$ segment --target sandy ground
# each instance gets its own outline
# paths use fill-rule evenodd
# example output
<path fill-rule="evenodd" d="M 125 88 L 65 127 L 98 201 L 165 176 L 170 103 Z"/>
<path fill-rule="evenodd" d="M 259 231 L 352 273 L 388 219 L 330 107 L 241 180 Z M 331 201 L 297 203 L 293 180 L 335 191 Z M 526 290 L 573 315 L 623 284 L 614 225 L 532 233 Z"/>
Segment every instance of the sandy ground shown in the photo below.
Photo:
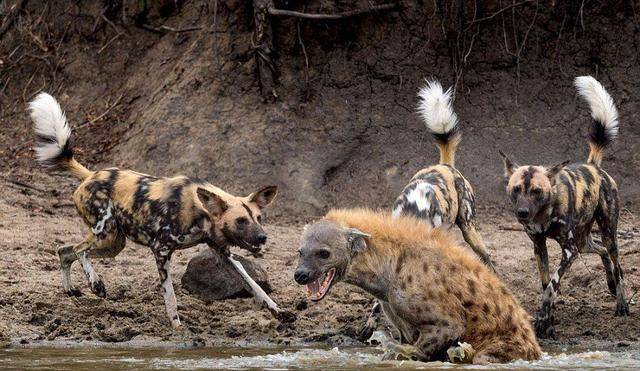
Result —
<path fill-rule="evenodd" d="M 211 346 L 238 345 L 283 345 L 321 342 L 328 345 L 358 344 L 353 337 L 363 322 L 372 299 L 362 291 L 343 284 L 336 286 L 324 301 L 317 304 L 306 303 L 302 288 L 295 284 L 292 277 L 295 266 L 301 225 L 279 225 L 272 220 L 267 227 L 270 238 L 265 256 L 257 261 L 268 271 L 275 292 L 271 295 L 281 306 L 296 313 L 298 320 L 291 325 L 283 325 L 272 319 L 267 311 L 255 309 L 251 299 L 238 299 L 208 303 L 191 296 L 180 288 L 180 279 L 190 258 L 206 246 L 199 246 L 176 254 L 173 263 L 173 276 L 182 318 L 191 335 L 174 335 L 166 318 L 153 258 L 146 248 L 130 243 L 117 258 L 93 262 L 95 269 L 103 277 L 108 292 L 106 300 L 96 297 L 86 287 L 80 266 L 73 265 L 73 282 L 84 289 L 85 295 L 79 298 L 68 297 L 62 294 L 56 249 L 60 246 L 79 242 L 87 231 L 77 215 L 69 198 L 75 181 L 62 177 L 53 177 L 36 171 L 23 174 L 5 174 L 0 181 L 0 312 L 0 343 L 3 337 L 15 345 L 115 343 L 127 345 L 168 345 L 186 340 L 190 343 Z M 557 322 L 558 342 L 544 342 L 546 346 L 567 346 L 610 349 L 639 346 L 640 316 L 636 295 L 632 301 L 630 317 L 614 317 L 615 300 L 607 294 L 603 270 L 598 256 L 580 256 L 563 280 L 562 291 L 557 302 Z M 479 214 L 483 234 L 501 276 L 530 313 L 534 313 L 542 298 L 531 244 L 523 232 L 508 230 L 514 219 L 482 209 Z M 640 289 L 640 224 L 629 214 L 623 214 L 620 236 L 621 253 L 629 298 Z M 553 266 L 557 263 L 559 250 L 554 243 L 549 245 Z"/>

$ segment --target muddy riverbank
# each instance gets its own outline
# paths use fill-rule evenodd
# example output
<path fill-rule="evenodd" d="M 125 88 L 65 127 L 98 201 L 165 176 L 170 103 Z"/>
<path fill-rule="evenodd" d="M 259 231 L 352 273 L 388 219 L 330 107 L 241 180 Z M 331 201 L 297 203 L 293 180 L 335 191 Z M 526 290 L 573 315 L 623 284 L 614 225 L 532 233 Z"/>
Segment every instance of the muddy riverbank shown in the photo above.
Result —
<path fill-rule="evenodd" d="M 264 310 L 255 310 L 251 299 L 237 299 L 205 303 L 180 288 L 180 279 L 190 258 L 206 246 L 200 246 L 177 253 L 173 261 L 173 275 L 181 315 L 188 332 L 174 335 L 166 318 L 153 257 L 146 248 L 130 243 L 115 259 L 95 260 L 94 267 L 103 278 L 107 289 L 107 299 L 97 298 L 86 288 L 80 266 L 74 266 L 72 279 L 85 293 L 79 298 L 62 295 L 56 250 L 60 246 L 80 241 L 86 231 L 69 200 L 75 181 L 34 171 L 12 174 L 1 181 L 0 219 L 0 331 L 14 346 L 53 345 L 92 345 L 106 343 L 133 346 L 183 345 L 212 346 L 278 346 L 320 344 L 327 346 L 358 345 L 355 335 L 373 299 L 361 291 L 340 283 L 326 299 L 317 304 L 307 303 L 303 290 L 292 281 L 302 225 L 268 223 L 269 240 L 264 258 L 256 260 L 269 274 L 274 291 L 272 297 L 283 307 L 294 312 L 299 319 L 291 324 L 279 324 Z M 630 317 L 613 317 L 615 300 L 608 295 L 603 272 L 598 257 L 586 254 L 578 259 L 563 280 L 561 293 L 557 303 L 558 341 L 545 343 L 551 346 L 583 346 L 590 349 L 613 350 L 636 347 L 640 331 L 640 316 L 636 295 L 632 301 Z M 540 289 L 531 243 L 523 232 L 514 230 L 512 217 L 489 210 L 480 210 L 481 230 L 501 276 L 532 315 L 540 303 Z M 626 274 L 628 298 L 640 289 L 640 230 L 632 214 L 623 213 L 619 236 L 622 263 Z M 550 244 L 553 265 L 557 263 L 559 250 L 555 244 Z"/>

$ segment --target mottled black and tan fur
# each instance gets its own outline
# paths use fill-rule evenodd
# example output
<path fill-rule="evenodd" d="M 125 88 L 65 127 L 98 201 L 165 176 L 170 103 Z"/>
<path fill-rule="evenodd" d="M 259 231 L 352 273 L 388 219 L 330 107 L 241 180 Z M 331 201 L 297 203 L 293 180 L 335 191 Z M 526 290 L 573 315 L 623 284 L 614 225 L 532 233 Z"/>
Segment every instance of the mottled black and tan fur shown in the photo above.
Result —
<path fill-rule="evenodd" d="M 416 173 L 395 201 L 392 214 L 394 218 L 401 216 L 411 216 L 417 218 L 432 227 L 457 225 L 461 231 L 465 240 L 485 264 L 494 271 L 494 267 L 483 240 L 477 230 L 475 219 L 476 214 L 474 193 L 470 184 L 455 167 L 455 153 L 461 138 L 457 116 L 452 108 L 451 97 L 451 89 L 444 91 L 439 82 L 433 81 L 427 83 L 419 92 L 418 112 L 422 117 L 427 128 L 434 137 L 440 156 L 439 164 L 425 168 Z M 377 324 L 379 307 L 376 303 L 360 335 L 362 339 L 370 336 Z"/>
<path fill-rule="evenodd" d="M 620 316 L 629 315 L 628 304 L 625 300 L 623 273 L 620 264 L 616 236 L 619 210 L 618 191 L 616 183 L 601 167 L 604 150 L 616 136 L 618 131 L 617 111 L 613 101 L 602 85 L 590 76 L 576 77 L 575 84 L 579 93 L 589 104 L 592 117 L 589 139 L 590 153 L 586 163 L 578 163 L 565 166 L 566 162 L 552 167 L 536 166 L 518 166 L 501 152 L 505 168 L 505 175 L 508 180 L 507 191 L 511 199 L 517 217 L 534 244 L 534 250 L 543 287 L 543 302 L 536 319 L 536 332 L 539 337 L 555 337 L 553 309 L 561 278 L 573 262 L 578 253 L 599 253 L 605 269 L 609 292 L 618 299 L 615 314 Z M 547 237 L 556 240 L 562 248 L 561 263 L 550 277 L 546 241 Z M 593 241 L 591 231 L 594 221 L 600 227 L 604 248 Z"/>
<path fill-rule="evenodd" d="M 229 246 L 238 246 L 256 254 L 266 241 L 267 237 L 261 225 L 261 210 L 272 202 L 277 193 L 277 187 L 267 187 L 246 197 L 234 196 L 204 181 L 195 180 L 182 176 L 168 178 L 151 176 L 133 171 L 114 168 L 97 171 L 90 171 L 74 159 L 70 128 L 63 113 L 55 99 L 47 94 L 41 92 L 30 105 L 30 111 L 38 141 L 36 148 L 38 160 L 52 169 L 69 172 L 82 181 L 73 194 L 73 200 L 80 215 L 89 229 L 85 240 L 74 246 L 61 247 L 58 251 L 61 263 L 64 291 L 72 296 L 80 293 L 71 286 L 70 271 L 72 263 L 79 259 L 85 272 L 91 291 L 98 296 L 105 297 L 106 291 L 103 283 L 92 267 L 90 258 L 113 258 L 122 251 L 127 239 L 150 248 L 155 258 L 163 290 L 166 310 L 173 327 L 180 327 L 180 321 L 170 273 L 170 260 L 174 251 L 205 243 L 233 261 L 228 250 Z"/>

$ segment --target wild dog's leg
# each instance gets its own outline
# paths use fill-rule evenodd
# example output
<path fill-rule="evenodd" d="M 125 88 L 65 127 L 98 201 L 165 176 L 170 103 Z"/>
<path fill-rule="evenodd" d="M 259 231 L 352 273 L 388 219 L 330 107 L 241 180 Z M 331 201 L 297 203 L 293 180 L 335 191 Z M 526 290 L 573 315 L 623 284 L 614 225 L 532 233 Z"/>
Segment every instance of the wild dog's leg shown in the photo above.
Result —
<path fill-rule="evenodd" d="M 605 269 L 606 276 L 608 288 L 611 295 L 616 296 L 616 281 L 613 272 L 611 260 L 607 249 L 597 244 L 593 239 L 591 234 L 587 235 L 587 240 L 585 248 L 584 253 L 595 253 L 599 255 Z"/>
<path fill-rule="evenodd" d="M 57 252 L 60 260 L 62 275 L 62 281 L 63 289 L 68 296 L 81 296 L 82 292 L 71 285 L 71 266 L 78 258 L 78 257 L 74 250 L 84 250 L 92 241 L 94 235 L 90 235 L 86 240 L 75 246 L 67 246 L 59 248 Z"/>
<path fill-rule="evenodd" d="M 99 204 L 94 211 L 96 215 L 95 222 L 91 229 L 92 233 L 87 240 L 90 242 L 82 246 L 76 246 L 74 250 L 78 258 L 81 263 L 89 284 L 91 291 L 96 295 L 100 297 L 106 297 L 106 290 L 102 281 L 93 268 L 89 258 L 92 249 L 107 251 L 111 250 L 120 251 L 124 242 L 120 234 L 115 216 L 115 210 L 111 200 L 108 199 Z M 99 251 L 96 255 L 101 255 Z"/>
<path fill-rule="evenodd" d="M 93 268 L 89 258 L 103 258 L 114 257 L 125 247 L 125 236 L 114 228 L 111 233 L 103 233 L 97 236 L 93 235 L 89 237 L 90 243 L 80 248 L 76 248 L 76 254 L 81 263 L 90 288 L 93 293 L 100 297 L 106 297 L 106 289 L 102 280 Z"/>
<path fill-rule="evenodd" d="M 457 224 L 462 232 L 463 236 L 465 240 L 471 247 L 474 251 L 481 259 L 491 270 L 495 272 L 495 268 L 491 260 L 489 255 L 486 250 L 486 247 L 481 236 L 480 235 L 477 230 L 474 221 L 468 221 L 464 220 Z"/>
<path fill-rule="evenodd" d="M 577 254 L 577 249 L 573 236 L 575 232 L 570 230 L 566 239 L 559 241 L 562 248 L 562 258 L 559 266 L 551 278 L 543 293 L 543 302 L 537 316 L 535 325 L 536 335 L 541 338 L 555 338 L 554 319 L 553 315 L 554 303 L 559 287 L 561 278 L 574 261 Z"/>
<path fill-rule="evenodd" d="M 365 324 L 358 334 L 358 339 L 363 342 L 367 341 L 370 338 L 377 327 L 379 320 L 381 312 L 381 304 L 376 300 L 373 306 Z"/>
<path fill-rule="evenodd" d="M 122 233 L 113 233 L 106 236 L 103 240 L 98 240 L 94 246 L 88 252 L 88 257 L 91 258 L 103 259 L 104 258 L 112 258 L 118 255 L 124 248 L 126 244 L 126 236 Z"/>
<path fill-rule="evenodd" d="M 606 204 L 601 202 L 604 207 L 599 207 L 596 211 L 596 220 L 600 228 L 603 243 L 607 250 L 611 260 L 613 269 L 613 275 L 615 282 L 617 304 L 615 314 L 617 316 L 629 316 L 629 311 L 628 304 L 625 298 L 625 294 L 624 275 L 619 262 L 619 255 L 617 241 L 617 228 L 618 210 L 616 197 L 611 197 Z"/>
<path fill-rule="evenodd" d="M 475 209 L 475 200 L 472 188 L 468 182 L 460 175 L 455 181 L 455 185 L 458 196 L 458 203 L 459 205 L 456 217 L 455 222 L 460 229 L 465 240 L 486 265 L 495 273 L 495 268 L 491 261 L 484 242 L 480 234 L 478 233 L 475 221 L 476 210 Z"/>
<path fill-rule="evenodd" d="M 548 252 L 546 244 L 546 237 L 541 234 L 536 235 L 529 235 L 534 244 L 534 254 L 536 258 L 539 274 L 541 280 L 543 292 L 547 287 L 550 281 L 549 272 Z"/>
<path fill-rule="evenodd" d="M 104 285 L 102 281 L 98 276 L 93 268 L 91 263 L 87 256 L 87 251 L 82 251 L 77 254 L 86 276 L 91 290 L 95 295 L 103 298 L 106 297 L 106 290 Z"/>
<path fill-rule="evenodd" d="M 169 248 L 162 246 L 154 249 L 154 254 L 160 278 L 166 312 L 173 328 L 176 329 L 181 326 L 181 322 L 179 318 L 177 307 L 177 303 L 170 273 L 170 263 L 172 252 Z"/>

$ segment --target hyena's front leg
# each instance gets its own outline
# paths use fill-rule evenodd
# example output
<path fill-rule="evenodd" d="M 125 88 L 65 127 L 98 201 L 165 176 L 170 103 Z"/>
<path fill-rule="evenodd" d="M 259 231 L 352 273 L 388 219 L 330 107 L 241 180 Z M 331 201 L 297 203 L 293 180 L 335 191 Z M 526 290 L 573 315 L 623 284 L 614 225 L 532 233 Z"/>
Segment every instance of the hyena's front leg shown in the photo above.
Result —
<path fill-rule="evenodd" d="M 177 307 L 177 303 L 170 273 L 170 263 L 172 251 L 166 247 L 155 248 L 154 254 L 160 278 L 164 301 L 165 303 L 166 312 L 173 328 L 177 329 L 181 327 L 181 323 L 179 317 Z"/>
<path fill-rule="evenodd" d="M 371 337 L 373 333 L 376 329 L 381 315 L 381 306 L 380 302 L 376 300 L 373 306 L 365 324 L 360 330 L 358 334 L 358 339 L 363 342 L 365 342 Z"/>
<path fill-rule="evenodd" d="M 562 258 L 559 266 L 551 278 L 544 291 L 543 296 L 543 302 L 537 316 L 535 325 L 536 335 L 541 338 L 551 338 L 555 339 L 554 317 L 553 316 L 554 302 L 558 291 L 561 278 L 574 261 L 577 254 L 577 249 L 571 236 L 567 242 L 561 243 L 562 249 Z"/>

